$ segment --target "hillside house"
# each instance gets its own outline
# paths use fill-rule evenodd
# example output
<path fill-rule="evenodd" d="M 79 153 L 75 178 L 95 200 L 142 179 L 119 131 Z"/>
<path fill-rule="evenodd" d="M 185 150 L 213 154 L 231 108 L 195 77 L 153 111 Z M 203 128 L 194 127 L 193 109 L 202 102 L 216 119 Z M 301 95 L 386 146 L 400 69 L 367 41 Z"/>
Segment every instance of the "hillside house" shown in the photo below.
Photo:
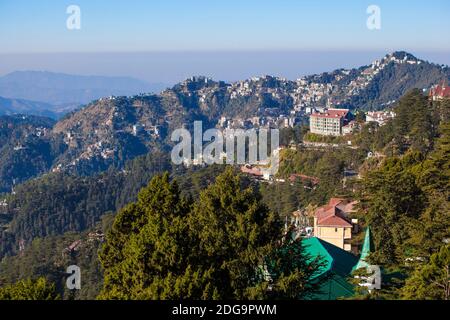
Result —
<path fill-rule="evenodd" d="M 350 219 L 349 215 L 355 211 L 354 207 L 356 203 L 345 199 L 336 198 L 332 198 L 327 205 L 318 208 L 314 214 L 314 236 L 332 244 L 346 251 L 352 251 L 352 246 L 350 242 L 354 233 L 358 232 L 357 219 Z"/>

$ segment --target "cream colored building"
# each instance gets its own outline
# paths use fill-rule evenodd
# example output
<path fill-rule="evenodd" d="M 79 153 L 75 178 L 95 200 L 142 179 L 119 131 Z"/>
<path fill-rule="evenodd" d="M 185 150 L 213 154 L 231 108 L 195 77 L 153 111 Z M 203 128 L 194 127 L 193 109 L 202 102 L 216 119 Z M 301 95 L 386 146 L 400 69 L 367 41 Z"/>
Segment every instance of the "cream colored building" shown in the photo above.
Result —
<path fill-rule="evenodd" d="M 352 249 L 351 241 L 353 232 L 356 230 L 357 224 L 357 220 L 349 220 L 348 215 L 355 210 L 353 210 L 354 202 L 350 202 L 346 200 L 342 199 L 333 198 L 328 205 L 318 208 L 314 215 L 314 236 L 347 251 L 351 251 Z"/>
<path fill-rule="evenodd" d="M 352 225 L 347 226 L 337 225 L 328 225 L 318 224 L 315 218 L 314 232 L 314 236 L 325 241 L 330 243 L 344 250 L 349 251 L 352 249 L 351 245 L 348 241 L 352 239 Z"/>
<path fill-rule="evenodd" d="M 322 113 L 315 113 L 311 114 L 310 119 L 310 129 L 311 133 L 322 135 L 333 136 L 342 136 L 342 128 L 344 125 L 345 119 L 350 110 L 346 109 L 329 109 Z"/>

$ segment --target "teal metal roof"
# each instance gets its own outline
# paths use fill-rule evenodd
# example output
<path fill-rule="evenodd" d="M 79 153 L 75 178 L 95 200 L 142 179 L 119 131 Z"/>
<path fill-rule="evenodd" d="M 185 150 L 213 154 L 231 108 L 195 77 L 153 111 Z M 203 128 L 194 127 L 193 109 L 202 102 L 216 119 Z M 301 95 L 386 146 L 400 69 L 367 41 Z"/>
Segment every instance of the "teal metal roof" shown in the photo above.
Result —
<path fill-rule="evenodd" d="M 355 270 L 362 268 L 366 268 L 370 265 L 369 264 L 366 260 L 369 255 L 371 252 L 371 240 L 370 227 L 367 227 L 364 241 L 362 249 L 360 258 L 357 264 L 354 269 Z"/>
<path fill-rule="evenodd" d="M 340 297 L 348 297 L 354 295 L 354 286 L 346 280 L 351 276 L 351 272 L 358 262 L 358 258 L 352 254 L 318 238 L 309 238 L 302 241 L 306 253 L 313 259 L 319 256 L 323 258 L 324 264 L 316 278 L 326 275 L 330 276 L 329 280 L 322 285 L 320 289 L 321 293 L 314 296 L 312 299 L 325 300 L 334 300 Z"/>
<path fill-rule="evenodd" d="M 314 258 L 320 255 L 326 263 L 321 274 L 328 272 L 333 272 L 342 276 L 349 276 L 355 266 L 358 262 L 358 258 L 351 253 L 341 249 L 325 241 L 318 238 L 310 238 L 308 239 L 304 239 L 302 243 L 303 243 L 306 252 L 313 258 Z"/>

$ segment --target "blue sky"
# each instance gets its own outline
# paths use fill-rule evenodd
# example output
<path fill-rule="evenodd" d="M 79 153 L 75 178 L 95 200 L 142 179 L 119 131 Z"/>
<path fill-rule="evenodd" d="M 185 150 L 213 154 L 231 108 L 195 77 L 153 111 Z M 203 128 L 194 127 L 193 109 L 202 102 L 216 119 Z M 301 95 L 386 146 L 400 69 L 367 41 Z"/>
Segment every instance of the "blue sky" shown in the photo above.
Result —
<path fill-rule="evenodd" d="M 363 52 L 367 63 L 381 54 L 399 50 L 421 53 L 424 58 L 438 57 L 439 63 L 449 63 L 450 55 L 450 0 L 340 0 L 229 0 L 225 1 L 207 0 L 43 0 L 36 1 L 14 0 L 0 0 L 0 52 L 4 58 L 0 65 L 0 74 L 17 69 L 42 69 L 67 72 L 114 73 L 143 77 L 137 73 L 140 65 L 127 65 L 127 58 L 114 59 L 109 55 L 101 56 L 110 61 L 110 65 L 96 66 L 87 58 L 87 53 L 114 53 L 171 52 L 167 59 L 160 56 L 158 62 L 151 57 L 142 62 L 156 65 L 145 72 L 153 72 L 161 65 L 182 64 L 184 56 L 174 54 L 188 51 L 218 53 L 247 51 L 273 53 L 269 60 L 260 59 L 260 63 L 247 70 L 237 69 L 230 60 L 217 59 L 210 64 L 224 63 L 223 69 L 235 68 L 235 75 L 203 68 L 205 61 L 196 61 L 195 57 L 185 62 L 191 64 L 190 69 L 182 70 L 165 78 L 175 80 L 196 70 L 220 77 L 237 78 L 257 71 L 278 73 L 282 75 L 290 72 L 289 67 L 286 63 L 277 62 L 277 52 L 310 52 L 309 59 L 314 59 L 312 52 L 322 52 L 325 60 L 317 62 L 317 70 L 334 66 L 328 53 L 335 51 L 352 53 Z M 66 8 L 73 3 L 81 8 L 81 30 L 67 30 L 66 25 L 67 15 Z M 366 8 L 373 3 L 381 8 L 381 30 L 369 30 L 366 26 L 367 17 Z M 350 54 L 348 59 L 338 60 L 345 67 L 361 62 Z M 154 73 L 146 80 L 157 81 L 166 81 L 162 70 Z M 51 56 L 56 53 L 86 53 L 68 61 L 63 60 L 70 55 Z M 243 58 L 239 68 L 245 68 L 247 61 Z M 307 69 L 295 71 L 299 74 L 311 71 Z M 251 62 L 256 59 L 246 58 Z"/>
<path fill-rule="evenodd" d="M 400 47 L 411 50 L 441 50 L 450 51 L 450 38 L 447 33 L 450 28 L 450 2 L 446 0 L 370 0 L 321 1 L 279 0 L 231 0 L 223 1 L 201 0 L 112 0 L 43 0 L 35 1 L 13 0 L 0 0 L 0 36 L 2 40 L 1 52 L 86 52 L 210 50 L 244 50 L 327 49 L 386 50 Z M 72 31 L 66 30 L 66 7 L 72 3 L 81 7 L 81 30 Z M 377 4 L 381 9 L 382 30 L 372 32 L 366 28 L 367 15 L 366 10 L 370 4 Z"/>

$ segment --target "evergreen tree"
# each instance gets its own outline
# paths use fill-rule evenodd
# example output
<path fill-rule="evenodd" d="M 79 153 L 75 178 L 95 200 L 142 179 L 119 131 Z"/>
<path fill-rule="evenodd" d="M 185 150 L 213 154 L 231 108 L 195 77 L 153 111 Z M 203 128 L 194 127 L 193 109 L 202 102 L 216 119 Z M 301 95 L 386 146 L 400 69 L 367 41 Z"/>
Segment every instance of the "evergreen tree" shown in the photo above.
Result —
<path fill-rule="evenodd" d="M 55 286 L 47 282 L 45 278 L 40 278 L 36 280 L 22 280 L 12 285 L 10 285 L 0 288 L 0 300 L 56 300 L 60 298 L 56 293 Z"/>
<path fill-rule="evenodd" d="M 449 300 L 450 298 L 450 245 L 446 245 L 441 247 L 440 251 L 432 255 L 429 262 L 415 271 L 413 275 L 407 280 L 405 285 L 402 289 L 402 296 L 404 299 Z"/>
<path fill-rule="evenodd" d="M 418 175 L 418 182 L 427 197 L 427 206 L 420 218 L 414 225 L 411 241 L 418 254 L 428 257 L 433 253 L 438 252 L 444 240 L 450 237 L 450 139 L 450 122 L 441 124 L 441 135 L 436 144 L 435 149 L 424 163 Z"/>
<path fill-rule="evenodd" d="M 189 220 L 191 232 L 196 240 L 195 245 L 192 249 L 197 255 L 196 260 L 205 270 L 212 267 L 214 279 L 212 285 L 218 293 L 217 298 L 226 299 L 242 299 L 248 296 L 248 289 L 257 285 L 263 280 L 262 275 L 257 267 L 263 264 L 263 258 L 269 252 L 280 238 L 282 225 L 276 215 L 268 210 L 261 202 L 259 195 L 255 194 L 255 190 L 248 188 L 244 189 L 239 176 L 235 176 L 232 170 L 228 170 L 218 178 L 215 183 L 201 193 L 199 200 L 195 205 Z"/>
<path fill-rule="evenodd" d="M 271 294 L 281 297 L 302 297 L 319 285 L 309 284 L 311 276 L 318 269 L 317 261 L 311 261 L 304 255 L 301 246 L 297 249 L 296 254 L 291 256 L 292 261 L 288 265 L 286 256 L 282 264 L 283 272 L 279 274 L 271 273 L 269 278 L 265 271 L 266 261 L 285 246 L 282 242 L 282 224 L 278 217 L 263 205 L 259 193 L 238 176 L 231 169 L 227 169 L 224 173 L 218 176 L 214 184 L 203 190 L 194 204 L 180 196 L 180 191 L 175 181 L 171 183 L 167 174 L 153 178 L 149 185 L 140 192 L 137 202 L 128 206 L 119 212 L 103 249 L 100 254 L 100 260 L 104 269 L 104 286 L 99 299 L 231 299 L 268 298 L 270 284 L 276 289 Z"/>
<path fill-rule="evenodd" d="M 424 165 L 424 172 L 421 178 L 421 184 L 428 190 L 432 189 L 449 195 L 450 191 L 450 121 L 446 121 L 440 127 L 440 136 L 436 143 L 436 146 L 434 151 Z"/>
<path fill-rule="evenodd" d="M 168 174 L 151 179 L 150 184 L 139 193 L 138 201 L 124 208 L 117 216 L 107 242 L 100 255 L 100 260 L 105 271 L 104 276 L 104 288 L 99 298 L 112 299 L 159 299 L 166 296 L 172 288 L 164 287 L 163 284 L 174 285 L 170 280 L 173 274 L 178 275 L 188 271 L 186 261 L 188 245 L 186 215 L 188 211 L 188 204 L 181 198 L 177 184 L 169 182 Z"/>
<path fill-rule="evenodd" d="M 329 280 L 329 276 L 325 276 L 317 277 L 321 268 L 326 267 L 322 257 L 312 257 L 306 254 L 304 247 L 302 243 L 302 239 L 293 240 L 289 238 L 290 234 L 288 231 L 284 244 L 279 249 L 272 252 L 266 260 L 267 272 L 270 277 L 270 290 L 265 292 L 264 296 L 273 299 L 300 299 L 311 298 L 315 294 L 319 293 L 320 285 Z"/>
<path fill-rule="evenodd" d="M 372 227 L 374 242 L 376 251 L 372 256 L 377 263 L 383 263 L 394 264 L 399 262 L 405 255 L 404 244 L 409 238 L 409 226 L 415 222 L 419 217 L 423 209 L 425 198 L 422 191 L 417 184 L 412 169 L 414 165 L 420 164 L 421 156 L 416 153 L 412 153 L 400 158 L 388 158 L 380 169 L 370 172 L 365 178 L 363 182 L 363 194 L 361 199 L 363 206 L 367 211 L 364 216 L 366 223 Z"/>

